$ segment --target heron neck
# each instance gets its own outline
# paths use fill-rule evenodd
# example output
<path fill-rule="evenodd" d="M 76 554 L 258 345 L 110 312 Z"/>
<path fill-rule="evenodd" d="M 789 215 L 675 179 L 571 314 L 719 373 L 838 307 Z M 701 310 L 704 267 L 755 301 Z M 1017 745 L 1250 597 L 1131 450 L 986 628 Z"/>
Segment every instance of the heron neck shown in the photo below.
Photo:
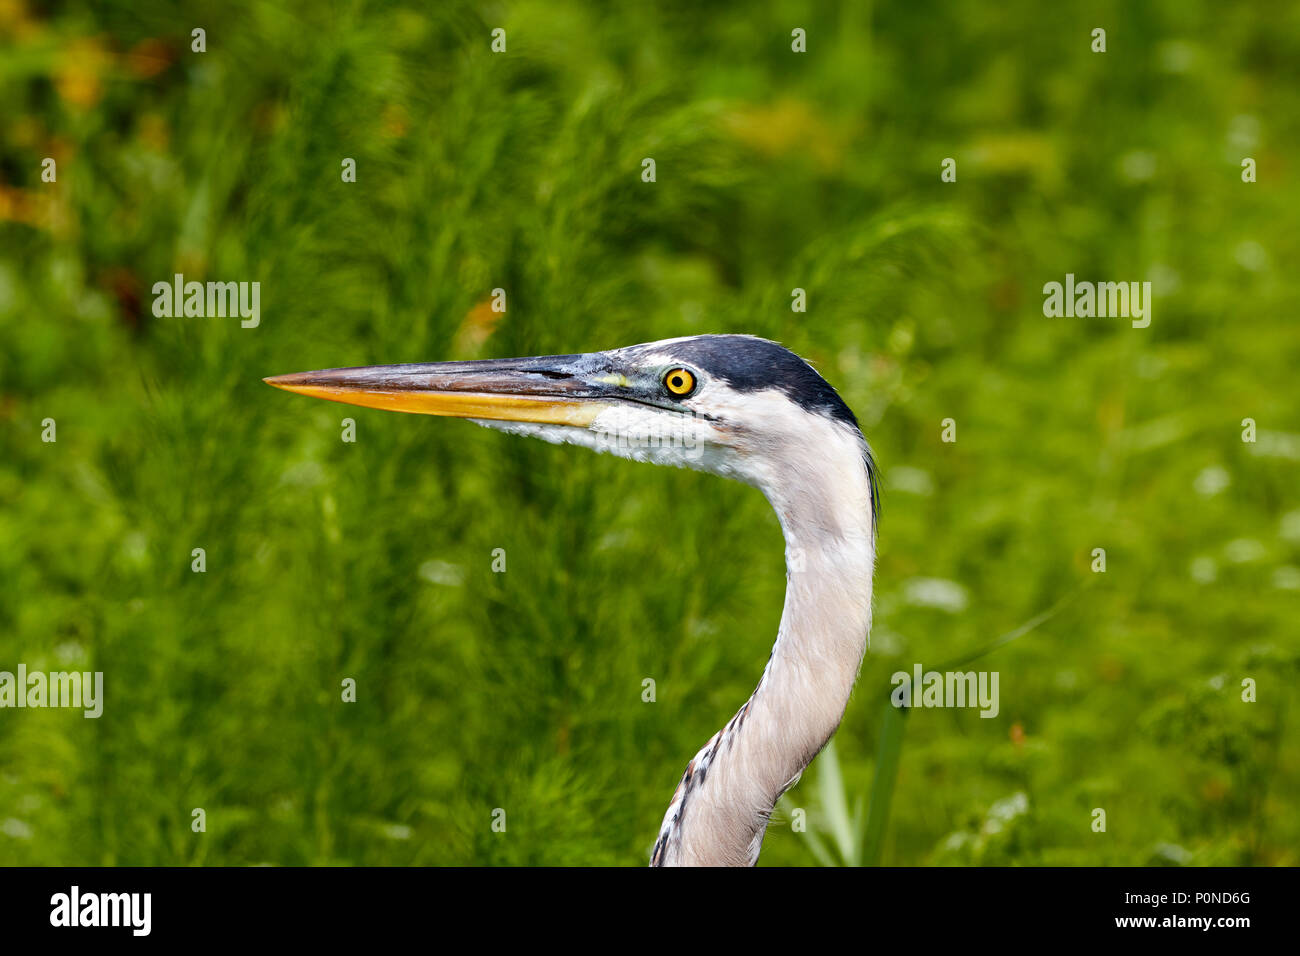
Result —
<path fill-rule="evenodd" d="M 842 718 L 865 653 L 871 621 L 872 583 L 875 550 L 870 478 L 859 438 L 855 462 L 822 460 L 806 474 L 764 490 L 779 517 L 786 542 L 787 590 L 779 633 L 766 668 L 751 698 L 689 765 L 672 803 L 653 858 L 656 862 L 709 865 L 752 865 L 756 860 L 774 804 L 831 737 Z M 779 488 L 798 488 L 798 494 L 785 494 Z"/>

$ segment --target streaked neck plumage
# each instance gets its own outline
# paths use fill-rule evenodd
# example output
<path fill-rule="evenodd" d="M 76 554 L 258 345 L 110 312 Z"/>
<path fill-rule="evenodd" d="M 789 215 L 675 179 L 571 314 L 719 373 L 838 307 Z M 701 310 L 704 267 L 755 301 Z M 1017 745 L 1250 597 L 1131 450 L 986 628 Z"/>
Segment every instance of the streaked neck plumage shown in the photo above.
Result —
<path fill-rule="evenodd" d="M 785 539 L 788 583 L 779 633 L 764 673 L 750 699 L 690 762 L 670 804 L 652 854 L 651 865 L 754 865 L 775 803 L 823 747 L 839 725 L 865 653 L 871 621 L 872 581 L 875 553 L 874 479 L 865 442 L 857 428 L 829 420 L 808 431 L 805 441 L 792 444 L 767 475 L 756 481 L 778 514 Z"/>

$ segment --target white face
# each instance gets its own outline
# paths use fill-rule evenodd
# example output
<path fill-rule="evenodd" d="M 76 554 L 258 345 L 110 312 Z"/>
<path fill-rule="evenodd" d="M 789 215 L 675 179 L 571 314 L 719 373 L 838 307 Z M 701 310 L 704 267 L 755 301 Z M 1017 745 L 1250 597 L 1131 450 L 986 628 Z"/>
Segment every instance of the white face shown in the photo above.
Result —
<path fill-rule="evenodd" d="M 627 387 L 628 400 L 609 403 L 589 425 L 546 424 L 477 420 L 477 424 L 503 431 L 542 439 L 550 442 L 574 444 L 637 461 L 697 469 L 747 481 L 746 466 L 738 443 L 737 425 L 748 418 L 740 404 L 744 396 L 673 355 L 666 347 L 670 341 L 637 347 L 635 357 L 626 349 L 608 353 L 612 365 L 642 370 L 642 381 L 634 383 L 611 376 L 610 385 Z M 641 402 L 645 382 L 657 382 L 674 369 L 686 369 L 695 381 L 695 388 L 685 398 L 675 398 L 663 387 L 661 406 Z"/>

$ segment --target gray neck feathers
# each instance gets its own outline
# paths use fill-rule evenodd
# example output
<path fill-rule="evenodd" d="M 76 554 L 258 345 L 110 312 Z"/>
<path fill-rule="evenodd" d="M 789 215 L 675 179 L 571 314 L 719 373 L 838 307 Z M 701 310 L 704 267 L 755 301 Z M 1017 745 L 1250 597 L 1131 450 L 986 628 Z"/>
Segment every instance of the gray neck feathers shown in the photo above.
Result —
<path fill-rule="evenodd" d="M 871 620 L 872 580 L 875 552 L 871 481 L 864 442 L 857 430 L 835 425 L 832 443 L 818 435 L 818 456 L 793 454 L 762 488 L 779 516 L 786 542 L 788 584 L 779 633 L 763 676 L 749 701 L 691 762 L 673 799 L 651 862 L 663 865 L 753 865 L 775 803 L 835 732 L 847 704 L 866 648 Z"/>

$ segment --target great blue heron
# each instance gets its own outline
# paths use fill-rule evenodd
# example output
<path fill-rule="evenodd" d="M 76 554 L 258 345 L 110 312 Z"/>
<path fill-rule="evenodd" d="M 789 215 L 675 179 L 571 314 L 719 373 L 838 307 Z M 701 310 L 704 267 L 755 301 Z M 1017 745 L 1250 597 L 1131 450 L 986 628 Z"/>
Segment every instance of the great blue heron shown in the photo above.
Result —
<path fill-rule="evenodd" d="M 281 389 L 361 406 L 470 419 L 485 426 L 559 443 L 571 443 L 637 460 L 694 468 L 746 482 L 761 489 L 778 515 L 786 543 L 787 589 L 779 633 L 754 694 L 688 764 L 670 804 L 651 855 L 651 865 L 754 865 L 775 803 L 829 740 L 841 720 L 865 652 L 872 615 L 872 581 L 878 501 L 873 459 L 853 413 L 829 384 L 804 360 L 777 343 L 744 335 L 701 335 L 653 342 L 604 352 L 525 358 L 333 369 L 266 378 Z"/>

